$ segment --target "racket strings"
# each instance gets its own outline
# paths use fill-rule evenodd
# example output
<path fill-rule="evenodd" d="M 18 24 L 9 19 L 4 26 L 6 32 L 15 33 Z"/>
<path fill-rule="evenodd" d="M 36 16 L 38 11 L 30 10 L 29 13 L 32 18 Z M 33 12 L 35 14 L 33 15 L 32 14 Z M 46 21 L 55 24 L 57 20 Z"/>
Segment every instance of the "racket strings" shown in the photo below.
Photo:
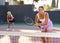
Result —
<path fill-rule="evenodd" d="M 33 25 L 34 23 L 33 19 L 29 17 L 26 17 L 24 20 L 25 23 L 29 25 Z"/>

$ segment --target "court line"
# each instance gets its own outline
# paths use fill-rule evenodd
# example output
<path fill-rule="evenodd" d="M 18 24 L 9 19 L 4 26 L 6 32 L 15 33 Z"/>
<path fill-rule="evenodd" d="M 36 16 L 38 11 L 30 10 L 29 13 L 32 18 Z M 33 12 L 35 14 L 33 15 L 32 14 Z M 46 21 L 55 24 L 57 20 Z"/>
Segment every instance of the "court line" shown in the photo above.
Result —
<path fill-rule="evenodd" d="M 58 30 L 60 31 L 60 27 L 53 27 L 53 29 Z"/>

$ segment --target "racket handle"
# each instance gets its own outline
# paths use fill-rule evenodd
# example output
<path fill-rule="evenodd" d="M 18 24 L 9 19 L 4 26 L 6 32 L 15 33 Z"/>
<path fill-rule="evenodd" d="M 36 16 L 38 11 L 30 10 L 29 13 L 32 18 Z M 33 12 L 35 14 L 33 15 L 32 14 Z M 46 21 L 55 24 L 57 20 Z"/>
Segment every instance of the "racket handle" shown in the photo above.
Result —
<path fill-rule="evenodd" d="M 40 28 L 41 28 L 41 26 L 37 26 Z"/>

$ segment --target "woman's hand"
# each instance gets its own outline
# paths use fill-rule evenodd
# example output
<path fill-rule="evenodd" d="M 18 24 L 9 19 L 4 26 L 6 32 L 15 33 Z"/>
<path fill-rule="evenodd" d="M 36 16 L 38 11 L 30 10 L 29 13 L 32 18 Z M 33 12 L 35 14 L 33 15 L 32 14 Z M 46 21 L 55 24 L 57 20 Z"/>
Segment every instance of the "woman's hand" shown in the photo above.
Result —
<path fill-rule="evenodd" d="M 36 23 L 33 25 L 37 26 L 40 24 Z"/>
<path fill-rule="evenodd" d="M 36 26 L 40 28 L 41 28 L 41 24 L 35 23 L 37 24 L 33 24 Z"/>
<path fill-rule="evenodd" d="M 41 28 L 41 24 L 38 24 L 38 27 Z"/>

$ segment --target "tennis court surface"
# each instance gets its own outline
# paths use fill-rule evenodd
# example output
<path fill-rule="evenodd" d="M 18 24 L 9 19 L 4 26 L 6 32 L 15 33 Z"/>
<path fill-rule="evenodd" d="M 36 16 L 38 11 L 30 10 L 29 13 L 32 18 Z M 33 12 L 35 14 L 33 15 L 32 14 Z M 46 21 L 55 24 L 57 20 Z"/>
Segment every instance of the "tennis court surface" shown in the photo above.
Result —
<path fill-rule="evenodd" d="M 38 33 L 41 33 L 38 27 L 35 27 L 35 26 L 29 26 L 24 24 L 15 24 L 14 30 L 11 28 L 9 30 L 7 30 L 7 24 L 0 25 L 0 43 L 42 43 L 42 41 L 41 38 L 39 37 L 39 35 L 42 35 Z M 51 37 L 51 43 L 60 43 L 60 37 L 59 36 L 60 36 L 60 29 L 59 29 L 60 27 L 59 27 L 60 25 L 59 24 L 54 24 L 54 29 L 53 29 L 53 32 L 52 32 L 53 34 L 51 36 L 54 36 L 54 37 Z M 35 34 L 35 33 L 37 33 Z M 55 34 L 57 34 L 55 35 Z M 21 35 L 20 35 L 21 34 Z M 24 34 L 25 34 L 25 35 Z M 38 34 L 39 34 L 39 35 Z M 58 35 L 59 35 L 59 36 Z M 48 37 L 48 36 L 47 37 Z M 56 36 L 56 37 L 55 36 Z"/>

